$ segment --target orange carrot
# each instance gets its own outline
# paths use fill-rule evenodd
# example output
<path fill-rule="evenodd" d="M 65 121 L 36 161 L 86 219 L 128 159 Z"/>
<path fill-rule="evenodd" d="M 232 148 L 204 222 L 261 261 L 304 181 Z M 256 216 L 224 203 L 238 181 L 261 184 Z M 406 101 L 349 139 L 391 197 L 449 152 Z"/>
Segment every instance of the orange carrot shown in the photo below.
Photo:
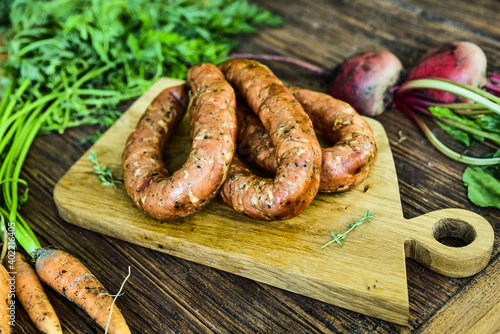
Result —
<path fill-rule="evenodd" d="M 12 291 L 11 290 L 11 278 L 9 273 L 5 267 L 0 264 L 0 334 L 7 334 L 12 333 L 11 320 L 10 315 L 10 311 L 14 309 L 14 305 L 11 302 Z"/>
<path fill-rule="evenodd" d="M 34 255 L 36 271 L 41 281 L 48 285 L 87 312 L 94 321 L 103 328 L 108 328 L 108 333 L 113 334 L 118 334 L 131 333 L 129 328 L 123 316 L 116 306 L 113 308 L 113 299 L 108 293 L 101 283 L 97 279 L 78 259 L 64 251 L 52 249 L 46 249 L 40 248 L 35 251 Z"/>
<path fill-rule="evenodd" d="M 24 308 L 35 325 L 42 333 L 53 334 L 63 333 L 59 320 L 47 296 L 44 291 L 39 279 L 34 269 L 26 259 L 20 252 L 16 252 L 15 256 L 14 271 L 16 276 L 15 287 L 16 296 Z"/>

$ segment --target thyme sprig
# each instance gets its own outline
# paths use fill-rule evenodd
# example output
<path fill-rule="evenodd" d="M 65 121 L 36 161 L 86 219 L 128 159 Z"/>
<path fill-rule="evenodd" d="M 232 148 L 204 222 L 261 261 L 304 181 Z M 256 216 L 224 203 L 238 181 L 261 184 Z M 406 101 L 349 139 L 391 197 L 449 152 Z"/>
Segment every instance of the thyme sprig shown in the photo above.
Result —
<path fill-rule="evenodd" d="M 364 214 L 362 218 L 356 219 L 355 222 L 349 225 L 351 227 L 346 232 L 342 233 L 337 232 L 337 234 L 335 234 L 332 230 L 331 232 L 333 239 L 327 243 L 322 246 L 321 248 L 323 248 L 335 242 L 341 246 L 342 248 L 344 244 L 340 241 L 347 238 L 347 234 L 351 232 L 355 227 L 362 225 L 365 221 L 370 222 L 372 218 L 373 218 L 377 217 L 372 213 L 370 213 L 368 209 Z"/>
<path fill-rule="evenodd" d="M 112 174 L 110 169 L 104 165 L 101 165 L 98 163 L 97 156 L 94 150 L 91 150 L 91 152 L 87 158 L 90 159 L 93 165 L 95 174 L 97 174 L 101 181 L 102 181 L 101 185 L 107 186 L 111 185 L 112 186 L 116 189 L 116 183 L 122 183 L 122 182 L 113 178 Z"/>

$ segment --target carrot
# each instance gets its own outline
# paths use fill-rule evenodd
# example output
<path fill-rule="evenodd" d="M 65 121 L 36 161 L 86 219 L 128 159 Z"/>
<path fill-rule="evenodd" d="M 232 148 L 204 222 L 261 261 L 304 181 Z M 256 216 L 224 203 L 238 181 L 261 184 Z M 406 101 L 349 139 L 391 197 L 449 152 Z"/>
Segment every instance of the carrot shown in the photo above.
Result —
<path fill-rule="evenodd" d="M 70 254 L 61 250 L 40 248 L 34 251 L 35 266 L 36 271 L 41 281 L 80 307 L 99 325 L 103 328 L 107 328 L 107 332 L 111 334 L 118 334 L 131 333 L 129 328 L 124 318 L 119 310 L 113 306 L 113 299 L 108 293 L 101 283 L 97 279 L 79 260 Z"/>
<path fill-rule="evenodd" d="M 11 289 L 11 278 L 9 273 L 6 268 L 2 265 L 0 265 L 0 334 L 5 334 L 12 333 L 11 320 L 10 316 L 10 312 L 14 310 L 14 304 L 11 303 L 12 290 Z"/>
<path fill-rule="evenodd" d="M 59 320 L 47 296 L 44 291 L 36 272 L 24 256 L 20 252 L 16 252 L 14 265 L 15 279 L 15 288 L 16 296 L 26 311 L 38 330 L 43 333 L 52 334 L 63 333 Z"/>
<path fill-rule="evenodd" d="M 15 305 L 12 299 L 15 292 L 14 283 L 7 269 L 2 265 L 9 249 L 9 235 L 5 223 L 4 216 L 0 214 L 1 221 L 0 222 L 0 229 L 2 232 L 2 239 L 3 243 L 0 255 L 0 334 L 5 333 L 12 333 L 12 328 L 15 317 L 14 313 L 11 319 L 11 312 L 15 312 Z M 6 305 L 2 305 L 1 301 L 5 300 Z"/>
<path fill-rule="evenodd" d="M 9 229 L 12 224 L 16 230 L 15 239 L 19 244 L 35 262 L 35 270 L 41 282 L 49 286 L 83 309 L 93 320 L 110 334 L 124 334 L 131 333 L 121 313 L 114 305 L 114 300 L 93 274 L 75 257 L 61 250 L 48 249 L 42 248 L 37 238 L 29 226 L 20 215 L 14 212 L 13 219 L 9 221 Z M 4 240 L 6 240 L 5 231 L 5 217 L 9 217 L 8 211 L 0 207 L 0 228 L 4 234 Z"/>

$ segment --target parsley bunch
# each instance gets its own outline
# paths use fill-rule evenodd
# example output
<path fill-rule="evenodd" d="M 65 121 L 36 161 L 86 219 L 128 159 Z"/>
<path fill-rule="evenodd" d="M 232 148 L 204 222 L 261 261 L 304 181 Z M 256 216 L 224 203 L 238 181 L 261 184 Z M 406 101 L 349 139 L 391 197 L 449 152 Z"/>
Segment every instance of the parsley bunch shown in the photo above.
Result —
<path fill-rule="evenodd" d="M 120 115 L 118 106 L 121 102 L 140 96 L 161 76 L 183 78 L 189 66 L 203 62 L 219 63 L 238 44 L 238 35 L 256 32 L 259 26 L 281 24 L 281 20 L 267 11 L 243 0 L 10 0 L 9 19 L 0 21 L 4 47 L 0 52 L 8 52 L 8 59 L 0 64 L 0 68 L 3 72 L 0 97 L 0 215 L 8 217 L 10 222 L 16 222 L 16 237 L 29 254 L 36 238 L 17 211 L 23 200 L 19 186 L 26 183 L 20 179 L 20 172 L 28 151 L 36 135 L 53 131 L 64 132 L 66 128 L 88 124 L 98 124 L 108 128 Z"/>

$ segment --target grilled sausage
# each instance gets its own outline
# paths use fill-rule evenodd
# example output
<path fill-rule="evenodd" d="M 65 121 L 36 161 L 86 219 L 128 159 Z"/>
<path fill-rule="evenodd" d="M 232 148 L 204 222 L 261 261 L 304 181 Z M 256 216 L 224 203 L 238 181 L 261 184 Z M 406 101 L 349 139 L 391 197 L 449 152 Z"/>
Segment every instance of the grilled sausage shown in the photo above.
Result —
<path fill-rule="evenodd" d="M 242 59 L 234 59 L 223 62 L 219 67 L 238 94 L 244 97 L 251 109 L 257 114 L 269 133 L 277 154 L 278 168 L 274 179 L 257 177 L 246 168 L 237 157 L 233 161 L 226 181 L 221 189 L 221 195 L 224 201 L 235 210 L 249 217 L 259 220 L 278 220 L 291 218 L 299 214 L 311 203 L 318 191 L 321 160 L 321 148 L 317 140 L 311 121 L 301 106 L 286 87 L 282 83 L 267 67 L 255 61 Z"/>
<path fill-rule="evenodd" d="M 186 75 L 194 97 L 190 108 L 192 144 L 187 160 L 182 167 L 170 176 L 162 160 L 163 147 L 184 115 L 188 101 L 187 89 L 184 85 L 170 88 L 162 92 L 150 105 L 127 141 L 122 160 L 124 172 L 124 182 L 128 193 L 140 210 L 157 219 L 175 219 L 185 217 L 195 213 L 204 208 L 215 195 L 226 178 L 229 166 L 234 154 L 236 135 L 235 96 L 234 91 L 216 66 L 209 64 L 201 64 L 191 68 Z"/>
<path fill-rule="evenodd" d="M 373 132 L 367 122 L 348 104 L 325 94 L 295 87 L 288 87 L 301 104 L 310 117 L 316 129 L 323 133 L 326 139 L 334 146 L 323 148 L 322 163 L 319 192 L 327 193 L 347 191 L 364 181 L 375 163 L 377 152 L 377 147 Z M 238 150 L 249 162 L 271 174 L 276 173 L 276 154 L 263 125 L 255 116 L 239 108 L 237 112 L 239 124 L 238 135 Z"/>

